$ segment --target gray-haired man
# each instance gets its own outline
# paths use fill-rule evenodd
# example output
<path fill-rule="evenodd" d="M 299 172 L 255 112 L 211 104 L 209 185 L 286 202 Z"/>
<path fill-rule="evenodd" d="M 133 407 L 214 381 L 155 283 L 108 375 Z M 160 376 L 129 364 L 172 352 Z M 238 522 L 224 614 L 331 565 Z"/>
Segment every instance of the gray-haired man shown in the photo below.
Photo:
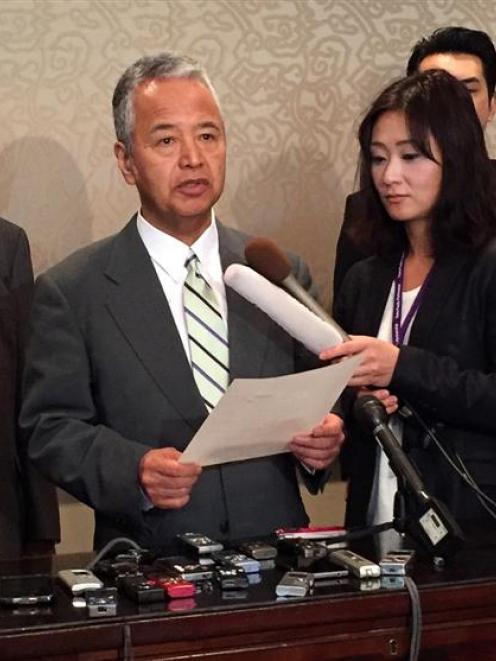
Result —
<path fill-rule="evenodd" d="M 343 439 L 341 419 L 330 414 L 315 429 L 291 439 L 292 454 L 205 468 L 177 461 L 212 407 L 212 390 L 222 391 L 232 378 L 284 375 L 311 365 L 311 357 L 267 317 L 223 285 L 222 272 L 230 263 L 242 261 L 246 236 L 215 221 L 212 209 L 224 186 L 226 138 L 222 115 L 214 91 L 204 71 L 193 60 L 168 54 L 140 59 L 123 74 L 114 92 L 113 103 L 117 140 L 114 153 L 126 183 L 137 187 L 142 208 L 119 234 L 79 251 L 41 277 L 36 289 L 33 337 L 28 357 L 23 423 L 31 432 L 30 453 L 42 472 L 96 510 L 96 547 L 120 534 L 131 536 L 144 545 L 156 548 L 184 531 L 201 531 L 217 538 L 239 538 L 268 534 L 274 527 L 302 525 L 308 521 L 298 490 L 295 470 L 299 469 L 312 491 L 319 489 Z M 186 299 L 197 283 L 209 292 L 195 297 L 218 326 L 213 336 L 223 353 L 220 359 L 213 348 L 197 341 Z M 295 274 L 305 286 L 311 285 L 307 268 L 294 256 Z M 196 278 L 189 282 L 191 262 Z"/>

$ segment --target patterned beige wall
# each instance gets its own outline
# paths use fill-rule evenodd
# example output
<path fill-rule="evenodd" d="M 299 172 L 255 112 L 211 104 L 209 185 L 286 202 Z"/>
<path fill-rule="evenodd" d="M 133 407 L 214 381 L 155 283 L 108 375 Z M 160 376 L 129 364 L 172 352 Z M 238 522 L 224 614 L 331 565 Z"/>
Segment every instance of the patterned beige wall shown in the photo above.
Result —
<path fill-rule="evenodd" d="M 225 193 L 218 207 L 218 214 L 229 224 L 251 232 L 269 235 L 306 256 L 326 300 L 329 294 L 331 265 L 345 197 L 353 186 L 356 152 L 354 132 L 358 117 L 370 99 L 390 79 L 401 74 L 410 46 L 422 35 L 441 25 L 460 24 L 493 32 L 496 27 L 496 2 L 491 0 L 0 0 L 0 214 L 24 226 L 30 237 L 36 269 L 41 271 L 78 247 L 120 228 L 136 207 L 135 193 L 122 182 L 113 163 L 110 100 L 114 84 L 124 68 L 140 55 L 173 48 L 196 56 L 207 66 L 219 92 L 229 129 L 229 173 Z M 489 144 L 494 145 L 494 128 L 488 128 Z"/>
<path fill-rule="evenodd" d="M 193 54 L 208 66 L 222 100 L 229 131 L 229 175 L 226 190 L 218 209 L 225 222 L 252 232 L 269 234 L 307 257 L 325 298 L 329 293 L 330 267 L 345 196 L 352 188 L 356 155 L 354 131 L 359 114 L 385 81 L 401 73 L 410 44 L 439 25 L 460 24 L 489 30 L 496 25 L 496 3 L 492 0 L 423 0 L 398 2 L 385 0 L 0 0 L 0 213 L 28 229 L 37 270 L 42 270 L 78 247 L 118 229 L 137 206 L 135 196 L 117 174 L 112 155 L 113 133 L 110 114 L 110 96 L 121 70 L 140 55 L 170 48 Z"/>

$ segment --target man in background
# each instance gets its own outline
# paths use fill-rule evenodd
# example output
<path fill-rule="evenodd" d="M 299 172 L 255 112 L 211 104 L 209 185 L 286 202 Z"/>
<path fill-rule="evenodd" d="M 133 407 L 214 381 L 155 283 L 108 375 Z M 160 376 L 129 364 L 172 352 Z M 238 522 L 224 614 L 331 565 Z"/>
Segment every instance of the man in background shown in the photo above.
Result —
<path fill-rule="evenodd" d="M 27 360 L 26 387 L 22 419 L 31 436 L 30 455 L 44 474 L 95 510 L 95 547 L 100 547 L 112 538 L 125 535 L 150 548 L 160 547 L 182 532 L 200 532 L 219 539 L 264 536 L 281 526 L 300 526 L 308 523 L 297 483 L 297 470 L 313 493 L 322 487 L 343 439 L 342 420 L 331 413 L 315 427 L 288 439 L 290 453 L 203 468 L 193 463 L 181 463 L 181 454 L 233 378 L 275 377 L 315 366 L 315 359 L 263 313 L 224 285 L 222 274 L 229 264 L 243 261 L 247 236 L 218 222 L 212 210 L 224 187 L 226 144 L 224 123 L 214 89 L 204 70 L 191 59 L 166 53 L 138 60 L 124 72 L 113 94 L 117 163 L 126 183 L 137 188 L 142 207 L 121 232 L 78 252 L 38 278 L 34 302 L 33 333 Z M 293 255 L 294 274 L 306 288 L 311 278 L 303 262 Z"/>
<path fill-rule="evenodd" d="M 0 218 L 0 472 L 0 559 L 12 559 L 28 554 L 45 554 L 53 552 L 55 542 L 60 540 L 58 505 L 54 487 L 41 477 L 28 459 L 26 445 L 20 437 L 17 423 L 20 401 L 21 379 L 27 320 L 32 298 L 33 276 L 28 241 L 24 230 L 7 221 Z"/>
<path fill-rule="evenodd" d="M 444 69 L 464 84 L 472 96 L 475 108 L 483 129 L 493 119 L 496 108 L 494 95 L 496 82 L 496 50 L 489 36 L 484 32 L 461 27 L 447 27 L 436 30 L 429 36 L 418 41 L 412 50 L 407 66 L 407 75 L 434 69 Z M 366 213 L 364 198 L 359 190 L 347 197 L 343 222 L 337 242 L 333 284 L 334 300 L 349 268 L 356 262 L 368 256 L 353 242 L 353 230 L 355 218 Z"/>

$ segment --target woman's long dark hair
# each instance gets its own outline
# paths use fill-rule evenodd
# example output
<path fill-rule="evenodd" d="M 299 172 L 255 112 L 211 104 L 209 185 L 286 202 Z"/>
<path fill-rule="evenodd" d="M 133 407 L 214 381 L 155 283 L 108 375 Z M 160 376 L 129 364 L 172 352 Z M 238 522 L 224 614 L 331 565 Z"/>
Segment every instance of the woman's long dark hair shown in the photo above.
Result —
<path fill-rule="evenodd" d="M 496 234 L 496 171 L 488 156 L 480 123 L 477 117 L 471 97 L 465 86 L 445 71 L 433 70 L 401 79 L 388 86 L 371 105 L 359 128 L 360 153 L 360 183 L 366 197 L 365 212 L 354 227 L 353 237 L 368 253 L 390 254 L 405 245 L 406 237 L 403 223 L 392 220 L 387 213 L 374 186 L 371 174 L 371 142 L 373 129 L 378 118 L 386 111 L 400 111 L 404 113 L 411 140 L 419 151 L 428 158 L 435 160 L 430 149 L 430 136 L 436 141 L 442 155 L 442 177 L 440 194 L 432 212 L 431 241 L 434 257 L 452 251 L 477 250 Z"/>

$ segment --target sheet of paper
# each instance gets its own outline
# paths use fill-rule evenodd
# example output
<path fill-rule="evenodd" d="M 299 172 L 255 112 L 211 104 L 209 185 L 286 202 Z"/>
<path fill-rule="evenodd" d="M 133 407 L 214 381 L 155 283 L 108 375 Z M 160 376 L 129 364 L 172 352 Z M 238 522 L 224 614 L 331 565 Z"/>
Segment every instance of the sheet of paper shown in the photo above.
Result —
<path fill-rule="evenodd" d="M 287 376 L 259 379 L 238 379 L 234 381 L 187 447 L 181 458 L 181 462 L 194 462 L 205 466 L 265 456 L 287 452 L 290 439 L 298 432 L 306 432 L 316 426 L 335 403 L 362 358 L 357 356 L 338 363 L 314 370 Z"/>

